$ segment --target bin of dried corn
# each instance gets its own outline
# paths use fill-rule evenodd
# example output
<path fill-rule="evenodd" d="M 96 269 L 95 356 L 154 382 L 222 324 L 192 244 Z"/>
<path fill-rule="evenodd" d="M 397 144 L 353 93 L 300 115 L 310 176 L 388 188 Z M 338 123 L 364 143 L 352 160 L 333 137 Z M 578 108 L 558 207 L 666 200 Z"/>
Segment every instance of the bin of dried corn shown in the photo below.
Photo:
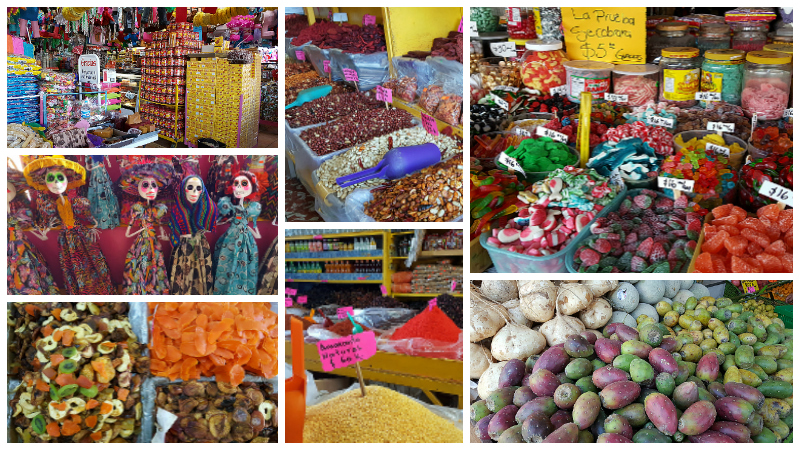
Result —
<path fill-rule="evenodd" d="M 463 432 L 447 420 L 438 416 L 414 400 L 387 388 L 376 386 L 367 386 L 367 396 L 362 396 L 361 389 L 353 389 L 338 396 L 308 408 L 306 414 L 304 433 L 304 443 L 374 443 L 378 442 L 407 443 L 463 443 Z"/>

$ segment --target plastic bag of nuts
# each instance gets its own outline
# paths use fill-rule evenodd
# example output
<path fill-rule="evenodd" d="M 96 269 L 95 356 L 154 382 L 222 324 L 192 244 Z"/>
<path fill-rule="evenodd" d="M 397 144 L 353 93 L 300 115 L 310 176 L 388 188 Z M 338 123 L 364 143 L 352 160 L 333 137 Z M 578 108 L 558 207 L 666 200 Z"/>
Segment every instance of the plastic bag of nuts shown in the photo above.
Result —
<path fill-rule="evenodd" d="M 424 88 L 417 105 L 424 110 L 432 114 L 435 112 L 444 93 L 444 88 L 441 86 L 435 85 L 431 85 Z"/>

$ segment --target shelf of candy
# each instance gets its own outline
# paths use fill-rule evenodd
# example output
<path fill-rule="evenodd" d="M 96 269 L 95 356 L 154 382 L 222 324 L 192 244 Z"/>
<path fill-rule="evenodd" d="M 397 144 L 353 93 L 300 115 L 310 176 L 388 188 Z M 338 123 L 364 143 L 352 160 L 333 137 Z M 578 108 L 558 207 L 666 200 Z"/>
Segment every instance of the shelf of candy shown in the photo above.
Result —
<path fill-rule="evenodd" d="M 158 128 L 160 133 L 174 140 L 182 140 L 184 127 L 183 111 L 181 109 L 177 117 L 173 107 L 147 103 L 140 104 L 140 112 L 145 120 L 150 121 Z M 177 121 L 177 136 L 175 132 L 175 125 Z"/>

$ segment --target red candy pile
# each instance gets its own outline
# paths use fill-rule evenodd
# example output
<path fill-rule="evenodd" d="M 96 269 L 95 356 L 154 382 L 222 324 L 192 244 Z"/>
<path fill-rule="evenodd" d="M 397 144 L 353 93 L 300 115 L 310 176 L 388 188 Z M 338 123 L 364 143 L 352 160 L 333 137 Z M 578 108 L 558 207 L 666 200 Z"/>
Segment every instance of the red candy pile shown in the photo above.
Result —
<path fill-rule="evenodd" d="M 348 24 L 339 25 L 331 22 L 323 21 L 304 29 L 292 41 L 292 45 L 300 45 L 310 42 L 317 47 L 325 49 L 330 48 L 338 48 L 346 53 L 365 54 L 386 51 L 386 44 L 383 30 L 375 25 L 359 26 Z"/>
<path fill-rule="evenodd" d="M 758 209 L 756 217 L 749 217 L 745 210 L 737 206 L 726 204 L 711 210 L 714 218 L 711 223 L 704 226 L 705 240 L 701 247 L 702 252 L 695 262 L 695 273 L 791 273 L 793 269 L 792 259 L 793 245 L 793 209 L 783 210 L 776 204 L 767 205 Z"/>
<path fill-rule="evenodd" d="M 568 142 L 571 144 L 576 144 L 577 138 L 578 124 L 574 121 L 569 121 L 569 124 L 563 125 L 563 123 L 570 119 L 564 119 L 564 121 L 560 121 L 557 119 L 553 119 L 543 126 L 546 128 L 551 129 L 566 135 L 568 136 Z M 591 122 L 590 129 L 590 147 L 594 147 L 603 141 L 602 136 L 607 132 L 608 128 L 606 125 L 593 122 Z"/>

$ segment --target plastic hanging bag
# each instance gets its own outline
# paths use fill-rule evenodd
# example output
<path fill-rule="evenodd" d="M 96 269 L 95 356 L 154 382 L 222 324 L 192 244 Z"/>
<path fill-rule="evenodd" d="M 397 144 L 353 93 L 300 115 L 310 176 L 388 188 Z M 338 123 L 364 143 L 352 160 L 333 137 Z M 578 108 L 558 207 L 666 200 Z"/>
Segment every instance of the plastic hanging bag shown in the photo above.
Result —
<path fill-rule="evenodd" d="M 343 69 L 347 68 L 356 70 L 358 75 L 358 86 L 361 91 L 373 90 L 376 86 L 383 84 L 389 77 L 389 61 L 387 52 L 380 52 L 369 54 L 354 54 L 346 53 L 339 49 L 330 49 L 331 69 L 334 76 L 342 80 L 345 79 Z"/>
<path fill-rule="evenodd" d="M 396 75 L 398 83 L 397 91 L 393 91 L 393 95 L 407 102 L 413 102 L 422 92 L 422 88 L 430 84 L 433 78 L 433 74 L 432 69 L 427 62 L 412 58 L 402 57 L 394 57 L 392 62 Z"/>
<path fill-rule="evenodd" d="M 320 77 L 326 78 L 330 75 L 333 81 L 342 81 L 343 79 L 336 73 L 334 73 L 333 68 L 330 68 L 331 72 L 327 74 L 324 70 L 324 61 L 328 60 L 330 66 L 332 63 L 330 49 L 321 49 L 314 45 L 308 45 L 304 47 L 305 53 L 306 61 L 312 64 Z"/>
<path fill-rule="evenodd" d="M 426 60 L 431 67 L 434 73 L 434 79 L 436 84 L 442 86 L 445 95 L 442 96 L 433 113 L 434 117 L 451 125 L 459 125 L 460 121 L 463 99 L 462 95 L 463 91 L 463 65 L 457 62 L 440 57 L 428 57 Z"/>
<path fill-rule="evenodd" d="M 391 337 L 397 329 L 387 330 L 387 332 L 377 339 L 378 350 L 382 351 L 405 354 L 413 356 L 455 360 L 463 360 L 463 331 L 460 335 L 458 341 L 453 343 L 419 338 L 392 340 Z"/>

